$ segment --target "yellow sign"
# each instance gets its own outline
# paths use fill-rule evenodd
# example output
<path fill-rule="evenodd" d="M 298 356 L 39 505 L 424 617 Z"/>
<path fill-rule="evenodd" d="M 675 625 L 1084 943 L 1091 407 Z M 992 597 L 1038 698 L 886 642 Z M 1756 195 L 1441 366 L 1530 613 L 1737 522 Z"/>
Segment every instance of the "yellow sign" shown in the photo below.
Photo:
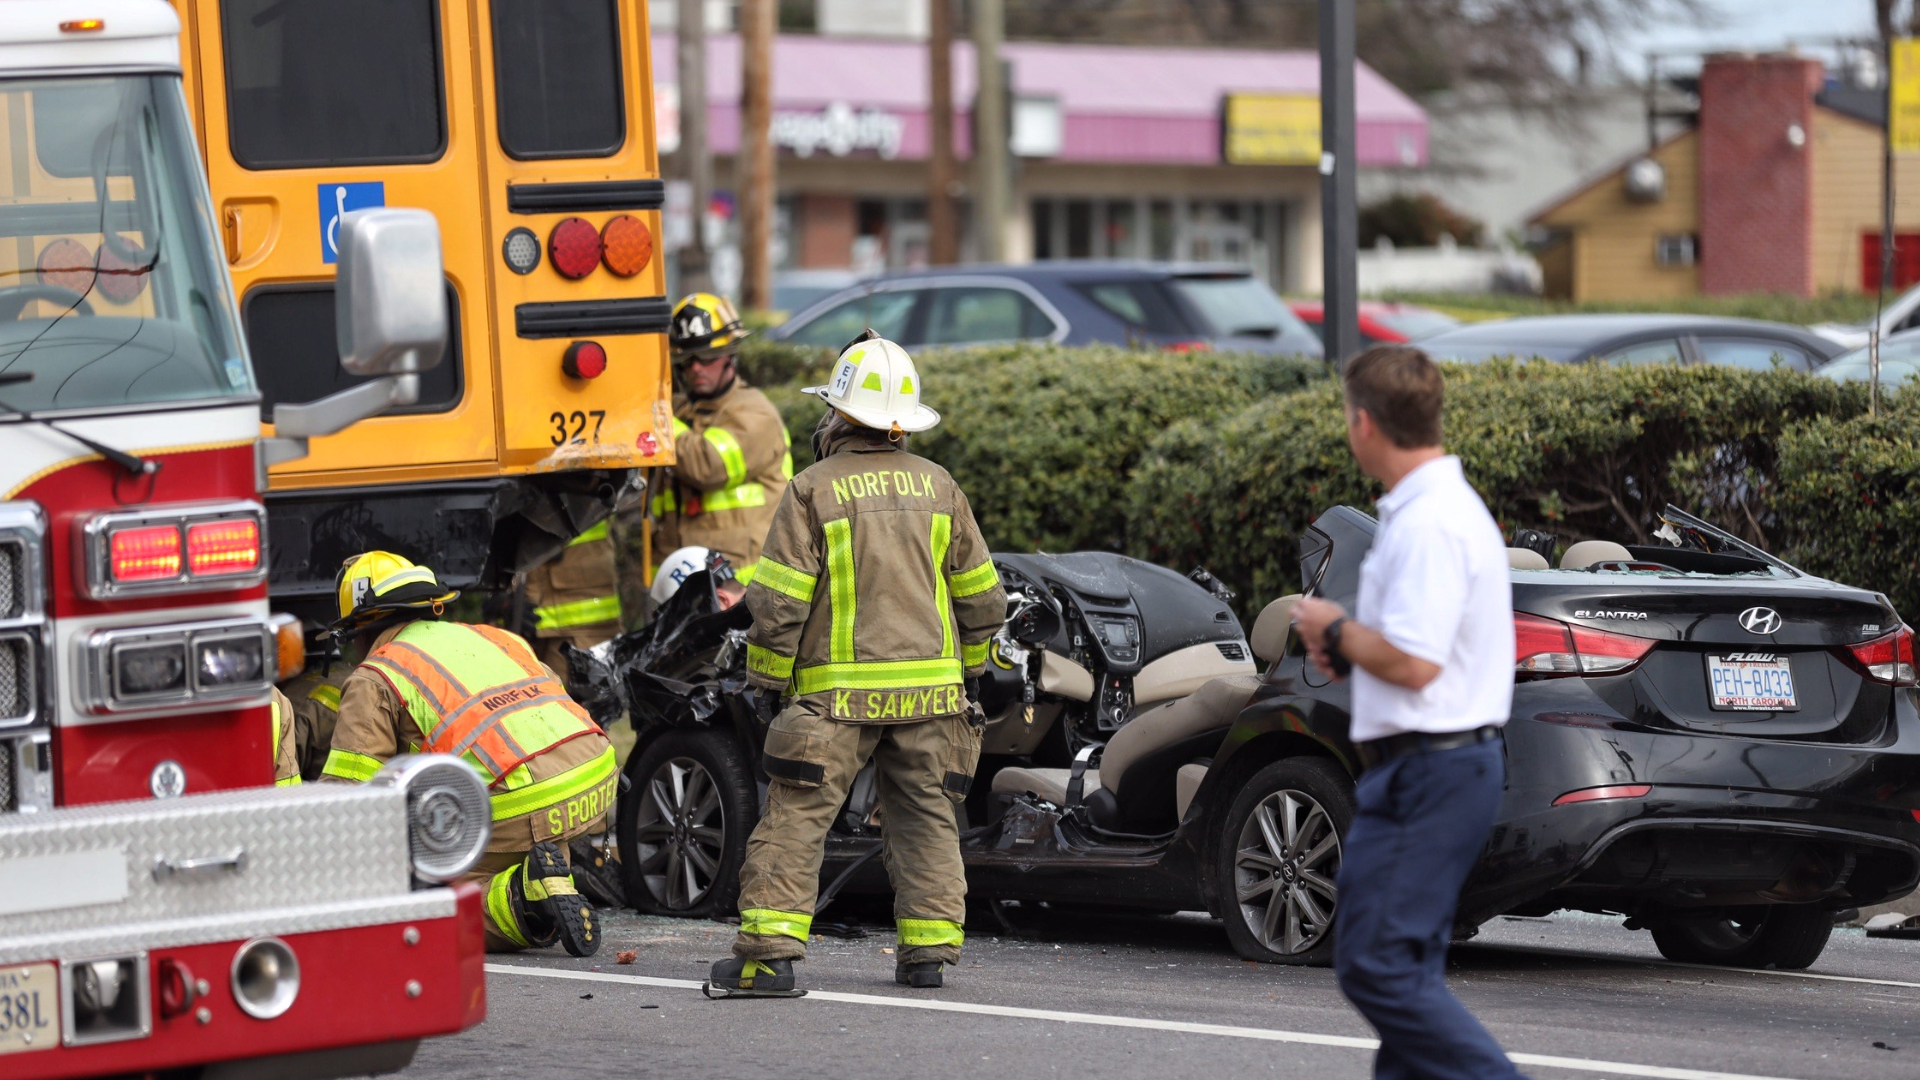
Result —
<path fill-rule="evenodd" d="M 1321 102 L 1315 94 L 1234 93 L 1225 96 L 1222 129 L 1223 159 L 1230 164 L 1315 165 L 1321 158 Z"/>
<path fill-rule="evenodd" d="M 1894 153 L 1920 152 L 1920 41 L 1913 38 L 1901 38 L 1891 41 L 1891 114 L 1889 120 L 1889 135 Z"/>

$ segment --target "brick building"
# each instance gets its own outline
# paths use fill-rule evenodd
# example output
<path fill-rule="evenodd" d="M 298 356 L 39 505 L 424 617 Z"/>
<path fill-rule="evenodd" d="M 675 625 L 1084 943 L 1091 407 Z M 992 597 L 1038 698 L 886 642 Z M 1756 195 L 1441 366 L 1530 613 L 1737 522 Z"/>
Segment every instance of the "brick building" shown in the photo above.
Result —
<path fill-rule="evenodd" d="M 1808 296 L 1825 292 L 1871 290 L 1879 285 L 1882 145 L 1886 127 L 1881 92 L 1854 89 L 1828 80 L 1819 61 L 1795 55 L 1712 55 L 1701 68 L 1698 117 L 1691 128 L 1583 184 L 1529 218 L 1550 239 L 1539 249 L 1547 295 L 1578 300 L 1650 299 L 1701 294 L 1780 293 Z M 1896 288 L 1920 281 L 1920 156 L 1896 157 Z"/>

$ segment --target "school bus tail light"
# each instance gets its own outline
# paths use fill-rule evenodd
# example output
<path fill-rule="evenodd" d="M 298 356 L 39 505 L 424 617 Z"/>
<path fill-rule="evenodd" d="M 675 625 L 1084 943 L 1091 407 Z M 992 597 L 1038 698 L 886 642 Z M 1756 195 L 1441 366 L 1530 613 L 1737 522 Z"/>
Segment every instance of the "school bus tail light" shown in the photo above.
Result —
<path fill-rule="evenodd" d="M 549 237 L 549 257 L 555 269 L 564 277 L 571 280 L 583 279 L 595 270 L 602 261 L 602 242 L 600 234 L 587 220 L 570 216 L 556 224 Z"/>
<path fill-rule="evenodd" d="M 645 223 L 635 216 L 623 214 L 610 219 L 601 231 L 604 264 L 609 271 L 619 277 L 631 277 L 641 272 L 649 264 L 653 251 L 653 237 Z"/>
<path fill-rule="evenodd" d="M 563 372 L 570 378 L 586 380 L 597 378 L 607 369 L 607 357 L 604 347 L 594 341 L 580 341 L 570 344 L 563 357 Z"/>

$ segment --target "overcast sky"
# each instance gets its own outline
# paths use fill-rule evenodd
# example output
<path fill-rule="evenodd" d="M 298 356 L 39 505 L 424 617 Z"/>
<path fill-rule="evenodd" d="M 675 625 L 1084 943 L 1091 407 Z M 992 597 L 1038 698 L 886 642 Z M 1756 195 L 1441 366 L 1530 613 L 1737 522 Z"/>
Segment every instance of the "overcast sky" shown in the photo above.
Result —
<path fill-rule="evenodd" d="M 1871 35 L 1874 31 L 1873 0 L 1710 0 L 1721 13 L 1716 25 L 1697 27 L 1684 22 L 1667 23 L 1633 36 L 1620 45 L 1620 60 L 1634 71 L 1642 67 L 1639 54 L 1650 48 L 1710 51 L 1722 49 L 1760 50 L 1778 48 L 1796 42 L 1809 43 L 1825 37 Z"/>

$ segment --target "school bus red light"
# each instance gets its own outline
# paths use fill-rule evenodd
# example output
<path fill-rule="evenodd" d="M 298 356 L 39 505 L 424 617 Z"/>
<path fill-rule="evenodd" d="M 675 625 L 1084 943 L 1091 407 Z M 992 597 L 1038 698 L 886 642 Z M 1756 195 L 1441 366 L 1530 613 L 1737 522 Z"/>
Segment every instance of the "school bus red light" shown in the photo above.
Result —
<path fill-rule="evenodd" d="M 599 233 L 586 219 L 570 217 L 558 222 L 549 237 L 549 256 L 554 267 L 563 277 L 573 280 L 584 278 L 600 265 L 602 257 L 602 241 Z"/>

